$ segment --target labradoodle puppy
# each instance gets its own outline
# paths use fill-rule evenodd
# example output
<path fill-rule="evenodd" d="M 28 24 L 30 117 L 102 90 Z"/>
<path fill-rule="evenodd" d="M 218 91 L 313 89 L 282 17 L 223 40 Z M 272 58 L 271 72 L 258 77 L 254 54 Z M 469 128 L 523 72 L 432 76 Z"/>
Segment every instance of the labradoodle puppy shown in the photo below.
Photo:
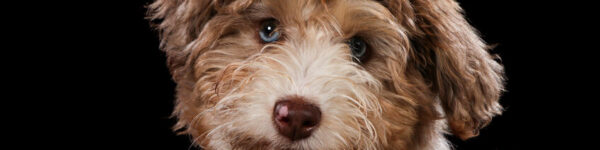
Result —
<path fill-rule="evenodd" d="M 487 51 L 488 47 L 464 18 L 460 6 L 452 0 L 212 0 L 158 0 L 149 6 L 149 16 L 160 34 L 161 48 L 168 55 L 168 66 L 177 85 L 176 106 L 173 114 L 178 120 L 174 130 L 193 136 L 193 144 L 205 149 L 374 149 L 443 150 L 452 148 L 443 135 L 450 134 L 466 139 L 478 135 L 478 130 L 487 125 L 493 116 L 501 114 L 502 108 L 497 101 L 503 89 L 503 67 Z"/>

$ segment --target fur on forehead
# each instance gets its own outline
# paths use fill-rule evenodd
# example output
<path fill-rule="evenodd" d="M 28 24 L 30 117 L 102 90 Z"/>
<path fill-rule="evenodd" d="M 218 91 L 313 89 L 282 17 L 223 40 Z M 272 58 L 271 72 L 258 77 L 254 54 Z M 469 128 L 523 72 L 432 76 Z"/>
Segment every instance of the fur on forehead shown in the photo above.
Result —
<path fill-rule="evenodd" d="M 343 33 L 344 38 L 348 38 L 357 34 L 365 36 L 381 35 L 378 33 L 396 32 L 405 30 L 400 26 L 396 25 L 396 19 L 388 9 L 378 2 L 367 0 L 316 0 L 294 1 L 266 0 L 255 1 L 249 0 L 240 0 L 222 4 L 223 6 L 215 6 L 216 12 L 216 16 L 223 15 L 243 16 L 244 19 L 249 19 L 249 21 L 259 21 L 269 18 L 273 18 L 283 23 L 283 25 L 289 24 L 306 25 L 311 21 L 320 20 L 328 20 L 324 23 L 336 25 L 336 29 Z"/>

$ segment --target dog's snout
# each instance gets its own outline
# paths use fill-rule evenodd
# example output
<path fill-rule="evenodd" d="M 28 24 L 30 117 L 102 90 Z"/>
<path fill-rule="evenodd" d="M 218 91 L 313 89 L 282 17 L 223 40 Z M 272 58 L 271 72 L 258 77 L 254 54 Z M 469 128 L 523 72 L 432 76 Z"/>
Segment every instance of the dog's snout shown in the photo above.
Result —
<path fill-rule="evenodd" d="M 315 105 L 306 102 L 303 98 L 299 97 L 295 97 L 291 98 L 283 99 L 276 103 L 274 108 L 273 117 L 275 124 L 279 133 L 284 136 L 288 138 L 292 141 L 303 139 L 309 137 L 318 125 L 321 119 L 321 112 L 319 108 Z"/>

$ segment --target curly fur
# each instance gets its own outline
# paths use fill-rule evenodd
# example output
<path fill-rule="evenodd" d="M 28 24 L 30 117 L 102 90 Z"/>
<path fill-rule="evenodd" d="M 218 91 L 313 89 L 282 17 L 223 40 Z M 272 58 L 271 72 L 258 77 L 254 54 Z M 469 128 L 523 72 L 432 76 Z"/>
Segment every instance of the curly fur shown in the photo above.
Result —
<path fill-rule="evenodd" d="M 456 2 L 449 0 L 390 0 L 374 1 L 370 0 L 292 1 L 270 0 L 158 0 L 149 6 L 149 18 L 157 22 L 156 27 L 160 33 L 161 49 L 167 53 L 169 67 L 177 86 L 177 100 L 173 115 L 179 119 L 174 129 L 180 133 L 192 135 L 195 144 L 206 149 L 442 149 L 451 149 L 443 135 L 450 132 L 464 140 L 478 135 L 478 130 L 488 124 L 493 116 L 501 114 L 502 108 L 497 101 L 503 89 L 503 68 L 487 51 L 487 46 L 463 17 L 461 8 Z M 275 101 L 281 96 L 298 95 L 306 97 L 323 110 L 323 118 L 320 126 L 309 138 L 295 142 L 289 141 L 278 135 L 272 122 L 271 116 Z M 261 20 L 274 18 L 282 24 L 277 28 L 283 35 L 279 41 L 272 43 L 262 43 L 257 35 Z M 358 62 L 353 61 L 345 40 L 358 35 L 369 44 L 369 59 Z"/>

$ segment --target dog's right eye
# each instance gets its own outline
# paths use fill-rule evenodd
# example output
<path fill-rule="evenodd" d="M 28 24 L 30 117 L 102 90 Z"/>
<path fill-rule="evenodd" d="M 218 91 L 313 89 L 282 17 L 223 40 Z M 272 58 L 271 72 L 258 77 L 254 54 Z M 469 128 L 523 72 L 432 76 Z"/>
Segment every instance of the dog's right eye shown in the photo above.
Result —
<path fill-rule="evenodd" d="M 259 31 L 259 35 L 262 41 L 266 42 L 267 43 L 273 42 L 279 39 L 280 35 L 276 28 L 277 26 L 277 21 L 273 19 L 268 19 L 270 20 L 263 21 L 261 24 L 260 30 Z"/>

